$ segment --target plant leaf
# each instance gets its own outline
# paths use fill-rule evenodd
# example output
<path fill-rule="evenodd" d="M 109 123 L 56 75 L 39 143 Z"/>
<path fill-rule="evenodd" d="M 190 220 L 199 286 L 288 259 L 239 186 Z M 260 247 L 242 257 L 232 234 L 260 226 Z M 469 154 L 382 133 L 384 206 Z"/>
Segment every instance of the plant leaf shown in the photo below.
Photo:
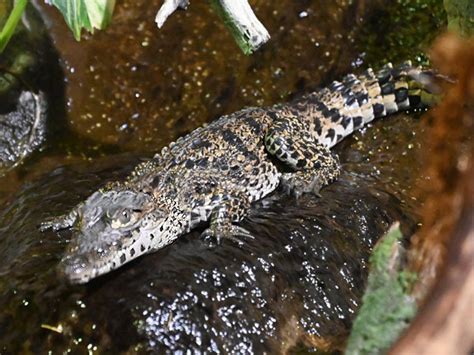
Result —
<path fill-rule="evenodd" d="M 26 7 L 28 0 L 20 0 L 15 3 L 14 7 L 9 16 L 2 29 L 0 33 L 0 53 L 2 53 L 10 39 L 15 31 L 17 25 Z"/>
<path fill-rule="evenodd" d="M 81 32 L 83 28 L 93 33 L 94 29 L 104 29 L 110 21 L 115 4 L 115 0 L 47 0 L 46 2 L 56 7 L 63 15 L 76 40 L 80 40 Z"/>

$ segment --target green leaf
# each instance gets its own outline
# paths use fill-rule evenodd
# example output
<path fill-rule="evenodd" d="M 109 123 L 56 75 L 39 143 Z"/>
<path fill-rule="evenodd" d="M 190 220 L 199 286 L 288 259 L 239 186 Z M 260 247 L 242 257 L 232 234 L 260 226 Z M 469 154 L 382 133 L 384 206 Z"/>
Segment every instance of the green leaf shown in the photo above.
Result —
<path fill-rule="evenodd" d="M 15 31 L 17 25 L 24 11 L 28 1 L 26 0 L 20 0 L 15 3 L 14 7 L 7 20 L 3 28 L 0 33 L 0 54 L 4 50 L 7 44 Z"/>
<path fill-rule="evenodd" d="M 76 40 L 80 40 L 81 32 L 83 28 L 93 33 L 94 29 L 104 29 L 110 21 L 115 5 L 115 0 L 50 0 L 46 2 L 55 6 L 62 13 Z"/>

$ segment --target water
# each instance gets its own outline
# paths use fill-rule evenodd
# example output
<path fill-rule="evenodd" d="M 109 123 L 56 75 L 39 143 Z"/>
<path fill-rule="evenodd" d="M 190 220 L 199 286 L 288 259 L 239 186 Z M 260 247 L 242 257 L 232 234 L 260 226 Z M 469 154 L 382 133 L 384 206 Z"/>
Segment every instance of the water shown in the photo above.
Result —
<path fill-rule="evenodd" d="M 119 3 L 112 27 L 78 44 L 73 43 L 55 13 L 51 32 L 62 59 L 66 78 L 65 102 L 68 116 L 53 118 L 63 124 L 44 150 L 0 180 L 0 349 L 1 353 L 63 351 L 145 352 L 150 349 L 209 349 L 281 352 L 287 349 L 336 351 L 342 344 L 359 303 L 367 272 L 367 258 L 374 243 L 393 220 L 401 220 L 405 233 L 414 229 L 420 202 L 413 187 L 427 182 L 420 167 L 424 127 L 417 115 L 399 114 L 375 123 L 337 146 L 344 172 L 340 180 L 322 191 L 321 197 L 305 196 L 299 201 L 278 192 L 256 205 L 242 225 L 257 237 L 240 248 L 229 241 L 214 249 L 199 238 L 199 231 L 188 234 L 167 248 L 136 261 L 85 286 L 68 287 L 55 271 L 70 236 L 68 232 L 40 234 L 36 226 L 47 217 L 67 211 L 108 180 L 124 177 L 142 157 L 147 157 L 167 143 L 203 123 L 248 105 L 270 104 L 287 99 L 347 72 L 384 59 L 388 49 L 380 47 L 378 58 L 365 22 L 376 28 L 378 11 L 363 3 L 308 1 L 256 2 L 257 13 L 273 35 L 273 41 L 254 56 L 244 57 L 205 3 L 193 2 L 188 12 L 177 13 L 158 33 L 151 20 L 156 9 L 144 1 Z M 389 5 L 392 10 L 412 12 L 425 19 L 422 32 L 416 23 L 407 22 L 411 36 L 431 34 L 439 25 L 416 1 L 408 9 L 405 1 Z M 416 55 L 430 38 L 407 39 L 408 51 L 402 39 L 395 51 Z M 397 21 L 414 20 L 408 16 L 399 16 Z"/>

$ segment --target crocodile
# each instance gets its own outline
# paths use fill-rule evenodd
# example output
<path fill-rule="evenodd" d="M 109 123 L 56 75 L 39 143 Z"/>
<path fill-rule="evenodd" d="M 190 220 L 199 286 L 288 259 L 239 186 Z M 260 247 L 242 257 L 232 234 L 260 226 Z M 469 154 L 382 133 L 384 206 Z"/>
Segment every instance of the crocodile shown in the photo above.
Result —
<path fill-rule="evenodd" d="M 436 96 L 432 85 L 437 74 L 407 62 L 398 66 L 387 64 L 378 71 L 367 69 L 359 75 L 349 74 L 325 87 L 286 104 L 279 104 L 264 108 L 252 107 L 224 116 L 209 124 L 199 128 L 165 147 L 150 160 L 138 164 L 128 177 L 122 181 L 110 182 L 75 207 L 67 214 L 43 222 L 40 228 L 58 230 L 74 227 L 74 235 L 60 264 L 61 271 L 71 283 L 85 283 L 98 276 L 109 272 L 142 255 L 161 249 L 192 229 L 204 224 L 206 227 L 201 236 L 219 242 L 224 238 L 241 244 L 254 236 L 238 224 L 247 214 L 252 204 L 280 188 L 298 197 L 305 192 L 319 194 L 320 189 L 337 179 L 340 173 L 340 163 L 330 149 L 344 138 L 375 119 L 398 111 L 429 106 Z"/>

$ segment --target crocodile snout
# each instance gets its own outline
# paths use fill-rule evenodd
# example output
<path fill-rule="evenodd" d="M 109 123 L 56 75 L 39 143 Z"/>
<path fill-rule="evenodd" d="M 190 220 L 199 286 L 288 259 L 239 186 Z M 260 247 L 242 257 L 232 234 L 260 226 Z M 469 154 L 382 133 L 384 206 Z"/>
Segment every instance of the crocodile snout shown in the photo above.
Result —
<path fill-rule="evenodd" d="M 79 256 L 67 256 L 63 258 L 59 266 L 59 272 L 60 276 L 64 278 L 70 282 L 74 284 L 85 283 L 91 278 L 89 270 L 89 262 L 85 256 L 77 255 Z"/>

